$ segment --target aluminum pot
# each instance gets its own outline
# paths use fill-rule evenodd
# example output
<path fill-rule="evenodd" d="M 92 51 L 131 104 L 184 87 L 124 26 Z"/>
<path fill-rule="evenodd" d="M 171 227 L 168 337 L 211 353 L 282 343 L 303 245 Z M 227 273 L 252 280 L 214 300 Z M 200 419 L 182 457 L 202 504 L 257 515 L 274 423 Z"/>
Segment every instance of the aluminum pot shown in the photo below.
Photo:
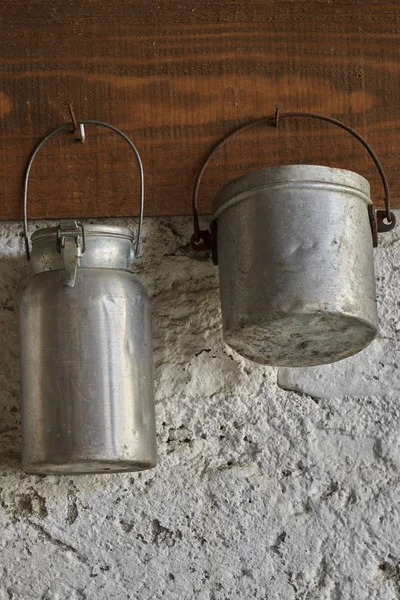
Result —
<path fill-rule="evenodd" d="M 300 367 L 331 363 L 353 355 L 367 346 L 378 333 L 378 321 L 372 248 L 377 245 L 377 233 L 392 230 L 396 221 L 390 209 L 390 194 L 387 180 L 380 162 L 365 139 L 347 125 L 333 118 L 313 113 L 296 112 L 280 114 L 278 105 L 274 117 L 263 117 L 238 127 L 226 136 L 211 150 L 198 172 L 193 193 L 194 233 L 190 242 L 195 251 L 211 250 L 214 262 L 219 266 L 221 304 L 224 339 L 238 353 L 253 361 L 273 366 Z M 348 132 L 364 146 L 378 169 L 383 184 L 385 210 L 376 210 L 371 200 L 369 183 L 364 177 L 351 171 L 315 165 L 293 165 L 264 169 L 246 174 L 223 187 L 214 199 L 211 230 L 200 230 L 198 210 L 198 195 L 201 179 L 210 161 L 223 146 L 239 134 L 261 124 L 273 124 L 277 129 L 279 119 L 305 117 L 329 122 Z"/>
<path fill-rule="evenodd" d="M 32 235 L 32 254 L 26 236 L 27 250 L 34 277 L 23 294 L 20 311 L 22 448 L 23 467 L 26 472 L 53 474 L 102 473 L 148 469 L 156 465 L 156 443 L 151 318 L 149 299 L 144 288 L 132 271 L 135 255 L 132 232 L 127 228 L 104 225 L 84 225 L 75 221 L 66 221 L 57 226 L 38 230 Z M 141 167 L 141 208 L 143 208 L 143 180 Z M 26 235 L 26 194 L 24 227 Z M 139 227 L 136 250 L 140 239 Z"/>
<path fill-rule="evenodd" d="M 378 330 L 378 321 L 373 260 L 373 246 L 368 209 L 371 203 L 369 182 L 363 177 L 350 171 L 310 165 L 295 165 L 260 170 L 246 175 L 226 185 L 214 199 L 213 218 L 218 227 L 217 246 L 222 316 L 225 341 L 240 354 L 254 361 L 274 366 L 309 366 L 337 361 L 359 352 L 373 340 Z"/>

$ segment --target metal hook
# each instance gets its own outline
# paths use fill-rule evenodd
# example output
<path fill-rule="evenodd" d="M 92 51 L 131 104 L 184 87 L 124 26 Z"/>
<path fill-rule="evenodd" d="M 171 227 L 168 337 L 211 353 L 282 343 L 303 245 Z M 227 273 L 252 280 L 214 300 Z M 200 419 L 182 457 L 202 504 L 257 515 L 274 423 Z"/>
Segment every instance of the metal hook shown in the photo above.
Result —
<path fill-rule="evenodd" d="M 275 106 L 274 124 L 277 129 L 279 127 L 279 123 L 280 111 L 281 106 L 278 102 Z"/>
<path fill-rule="evenodd" d="M 79 127 L 80 133 L 79 140 L 80 138 L 81 143 L 84 143 L 86 138 L 85 128 L 83 123 L 79 123 Z"/>
<path fill-rule="evenodd" d="M 73 103 L 72 102 L 67 105 L 70 115 L 72 123 L 72 126 L 71 133 L 75 133 L 77 129 L 78 125 L 75 115 L 73 107 Z"/>
<path fill-rule="evenodd" d="M 68 108 L 70 115 L 72 123 L 71 133 L 75 134 L 79 125 L 79 136 L 78 138 L 81 143 L 85 143 L 86 136 L 84 124 L 83 122 L 77 121 L 73 107 L 73 103 L 72 102 L 68 104 Z"/>

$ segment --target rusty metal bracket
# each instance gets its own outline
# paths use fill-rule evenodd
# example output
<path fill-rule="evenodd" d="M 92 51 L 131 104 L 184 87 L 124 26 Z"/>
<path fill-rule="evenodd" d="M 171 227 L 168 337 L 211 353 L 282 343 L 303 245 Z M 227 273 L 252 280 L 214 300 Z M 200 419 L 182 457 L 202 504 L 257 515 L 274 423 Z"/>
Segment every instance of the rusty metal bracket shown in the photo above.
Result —
<path fill-rule="evenodd" d="M 370 204 L 369 206 L 368 204 L 368 210 L 371 229 L 373 244 L 374 248 L 378 246 L 378 233 L 377 216 L 377 212 L 374 206 L 375 205 Z"/>
<path fill-rule="evenodd" d="M 214 265 L 218 265 L 217 239 L 217 235 L 218 227 L 217 221 L 216 220 L 211 223 L 210 227 L 211 237 L 211 254 L 213 262 Z"/>
<path fill-rule="evenodd" d="M 393 230 L 396 224 L 396 218 L 392 211 L 390 214 L 390 220 L 388 220 L 387 215 L 385 210 L 377 210 L 376 212 L 377 224 L 377 228 L 379 233 L 384 233 Z"/>
<path fill-rule="evenodd" d="M 193 234 L 191 238 L 191 242 L 190 243 L 193 250 L 198 251 L 207 251 L 211 250 L 211 234 L 209 230 L 200 230 L 199 228 L 198 232 Z"/>
<path fill-rule="evenodd" d="M 373 242 L 373 247 L 378 247 L 378 233 L 385 233 L 393 230 L 396 224 L 396 218 L 392 211 L 391 214 L 391 219 L 390 223 L 387 219 L 385 210 L 376 210 L 373 204 L 368 206 L 369 212 L 369 216 L 372 234 Z"/>

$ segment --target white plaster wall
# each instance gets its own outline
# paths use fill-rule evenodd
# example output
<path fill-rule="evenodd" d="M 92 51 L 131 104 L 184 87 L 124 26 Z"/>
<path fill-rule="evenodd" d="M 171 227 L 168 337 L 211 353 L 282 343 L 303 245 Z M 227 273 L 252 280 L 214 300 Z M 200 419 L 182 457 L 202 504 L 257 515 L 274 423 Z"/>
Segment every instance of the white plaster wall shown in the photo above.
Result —
<path fill-rule="evenodd" d="M 136 270 L 152 296 L 156 374 L 159 466 L 143 474 L 61 477 L 28 476 L 20 470 L 18 307 L 20 294 L 29 277 L 25 262 L 19 224 L 0 224 L 0 599 L 82 600 L 169 599 L 229 600 L 242 599 L 283 600 L 389 600 L 400 599 L 400 423 L 398 362 L 400 238 L 395 234 L 382 236 L 385 246 L 376 252 L 382 332 L 386 347 L 380 359 L 384 366 L 377 370 L 375 353 L 364 353 L 344 377 L 345 363 L 335 367 L 340 372 L 319 371 L 317 395 L 310 397 L 308 381 L 290 381 L 291 373 L 280 373 L 281 382 L 300 391 L 285 391 L 276 385 L 277 371 L 244 361 L 222 344 L 217 271 L 210 261 L 193 258 L 187 244 L 191 231 L 190 218 L 145 220 L 145 242 Z M 382 381 L 368 386 L 368 376 L 373 372 Z M 114 223 L 135 225 L 126 219 Z"/>

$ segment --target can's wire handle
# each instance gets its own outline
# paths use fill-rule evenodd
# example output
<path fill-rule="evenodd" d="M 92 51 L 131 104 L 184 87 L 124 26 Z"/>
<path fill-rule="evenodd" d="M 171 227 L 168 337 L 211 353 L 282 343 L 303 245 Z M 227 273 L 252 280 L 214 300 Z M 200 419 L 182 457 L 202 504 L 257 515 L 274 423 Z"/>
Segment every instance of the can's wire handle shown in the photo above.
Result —
<path fill-rule="evenodd" d="M 384 192 L 384 198 L 385 210 L 375 210 L 373 204 L 369 213 L 374 244 L 377 245 L 377 232 L 384 232 L 389 231 L 394 228 L 396 221 L 394 214 L 390 211 L 390 192 L 387 179 L 382 166 L 375 153 L 365 139 L 353 129 L 344 123 L 336 119 L 316 113 L 300 112 L 296 112 L 280 113 L 280 108 L 277 104 L 274 116 L 269 116 L 260 118 L 238 127 L 216 144 L 206 157 L 197 175 L 193 192 L 192 201 L 193 220 L 194 232 L 191 239 L 191 245 L 194 250 L 210 250 L 213 244 L 212 236 L 209 230 L 200 230 L 198 207 L 198 192 L 203 175 L 211 160 L 219 149 L 226 145 L 231 140 L 239 134 L 250 129 L 262 124 L 272 124 L 278 127 L 280 119 L 289 118 L 312 118 L 322 120 L 333 124 L 343 129 L 352 135 L 362 144 L 369 154 L 376 166 L 382 181 Z"/>
<path fill-rule="evenodd" d="M 144 206 L 144 173 L 142 161 L 138 151 L 136 147 L 127 135 L 115 127 L 107 123 L 95 120 L 80 120 L 76 122 L 80 128 L 81 132 L 84 131 L 84 125 L 94 125 L 104 127 L 114 132 L 123 138 L 128 144 L 134 153 L 136 157 L 139 168 L 140 178 L 140 214 L 136 237 L 135 256 L 139 255 L 143 220 Z M 30 261 L 30 251 L 28 233 L 28 223 L 27 210 L 28 190 L 29 178 L 32 165 L 37 155 L 46 142 L 59 132 L 65 129 L 71 129 L 75 124 L 70 122 L 57 127 L 52 131 L 37 145 L 32 154 L 27 165 L 24 178 L 23 213 L 23 231 L 27 260 Z"/>

